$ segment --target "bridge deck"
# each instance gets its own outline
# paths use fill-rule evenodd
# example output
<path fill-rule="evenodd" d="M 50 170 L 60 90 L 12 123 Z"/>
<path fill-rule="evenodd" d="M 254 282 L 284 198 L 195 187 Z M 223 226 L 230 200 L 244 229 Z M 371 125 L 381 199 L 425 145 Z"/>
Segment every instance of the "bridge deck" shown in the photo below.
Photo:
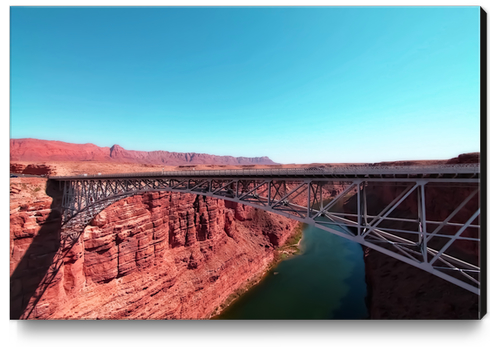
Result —
<path fill-rule="evenodd" d="M 454 179 L 475 178 L 479 179 L 480 169 L 480 164 L 463 164 L 461 165 L 404 166 L 345 166 L 320 168 L 256 169 L 230 170 L 193 170 L 126 173 L 102 174 L 91 175 L 87 174 L 72 176 L 50 176 L 49 179 L 64 181 L 74 180 L 121 178 L 140 178 L 144 177 L 153 178 L 191 177 L 202 178 L 218 177 L 221 178 L 282 178 L 286 179 L 301 178 L 329 178 L 333 179 L 352 178 L 360 178 L 364 179 L 369 178 L 395 179 L 404 178 L 427 178 Z"/>

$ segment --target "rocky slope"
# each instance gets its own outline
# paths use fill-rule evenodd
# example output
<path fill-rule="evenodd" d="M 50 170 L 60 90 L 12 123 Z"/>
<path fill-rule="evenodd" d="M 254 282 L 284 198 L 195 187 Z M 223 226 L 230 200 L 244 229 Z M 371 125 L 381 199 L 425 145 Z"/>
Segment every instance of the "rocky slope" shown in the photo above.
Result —
<path fill-rule="evenodd" d="M 33 201 L 27 204 L 13 203 L 11 207 L 11 317 L 35 319 L 194 319 L 209 318 L 228 297 L 245 283 L 266 270 L 274 255 L 273 248 L 283 244 L 296 223 L 285 218 L 240 205 L 228 204 L 221 200 L 181 194 L 161 192 L 131 197 L 117 202 L 99 214 L 70 250 L 57 259 L 59 216 L 54 210 L 55 203 L 49 198 Z M 42 276 L 48 277 L 52 269 L 51 263 L 61 263 L 59 271 L 51 276 L 49 285 L 43 283 Z M 40 301 L 33 305 L 41 290 L 45 290 Z"/>
<path fill-rule="evenodd" d="M 50 162 L 55 161 L 89 161 L 164 165 L 203 164 L 241 165 L 246 164 L 276 164 L 267 157 L 255 157 L 251 158 L 243 157 L 219 156 L 197 153 L 182 153 L 163 151 L 152 151 L 148 152 L 142 151 L 127 150 L 118 145 L 110 147 L 99 147 L 93 144 L 75 144 L 58 141 L 52 141 L 33 139 L 10 139 L 10 161 L 23 161 L 38 162 L 46 161 Z"/>

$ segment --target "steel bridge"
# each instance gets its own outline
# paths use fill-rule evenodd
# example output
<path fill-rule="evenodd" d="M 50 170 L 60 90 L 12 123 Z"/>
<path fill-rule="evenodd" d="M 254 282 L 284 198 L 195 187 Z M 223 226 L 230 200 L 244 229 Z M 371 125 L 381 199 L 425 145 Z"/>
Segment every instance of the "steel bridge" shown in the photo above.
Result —
<path fill-rule="evenodd" d="M 114 202 L 133 195 L 161 191 L 197 194 L 232 201 L 282 215 L 314 226 L 373 249 L 428 272 L 476 294 L 480 295 L 480 164 L 460 165 L 416 166 L 353 166 L 295 169 L 176 171 L 98 175 L 58 176 L 48 178 L 58 182 L 63 193 L 62 204 L 62 235 L 75 240 L 95 216 Z"/>

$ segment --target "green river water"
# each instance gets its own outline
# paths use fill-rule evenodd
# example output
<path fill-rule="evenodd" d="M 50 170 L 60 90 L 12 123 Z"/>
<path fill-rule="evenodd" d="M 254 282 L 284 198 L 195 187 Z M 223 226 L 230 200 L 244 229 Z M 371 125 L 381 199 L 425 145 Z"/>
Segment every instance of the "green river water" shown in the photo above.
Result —
<path fill-rule="evenodd" d="M 247 292 L 234 302 L 219 315 L 217 319 L 368 319 L 368 311 L 365 303 L 366 289 L 363 253 L 360 245 L 325 231 L 307 225 L 303 231 L 303 237 L 300 244 L 301 254 L 295 256 L 280 263 L 266 275 L 262 281 Z"/>

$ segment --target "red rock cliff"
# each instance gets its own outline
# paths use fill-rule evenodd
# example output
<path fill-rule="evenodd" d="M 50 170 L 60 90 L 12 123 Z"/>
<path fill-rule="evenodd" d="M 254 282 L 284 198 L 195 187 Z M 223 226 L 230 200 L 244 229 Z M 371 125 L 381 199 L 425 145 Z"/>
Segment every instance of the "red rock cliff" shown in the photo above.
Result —
<path fill-rule="evenodd" d="M 64 258 L 60 270 L 30 315 L 28 319 L 194 319 L 209 318 L 226 299 L 246 281 L 266 270 L 273 257 L 273 248 L 282 244 L 292 231 L 295 223 L 285 218 L 241 205 L 227 204 L 223 201 L 194 195 L 160 192 L 131 197 L 116 203 L 99 214 Z M 25 319 L 32 306 L 32 286 L 40 286 L 39 281 L 28 275 L 38 273 L 41 265 L 32 259 L 45 259 L 49 262 L 54 256 L 53 242 L 32 250 L 39 233 L 54 235 L 56 230 L 42 231 L 42 224 L 50 214 L 49 199 L 36 205 L 14 207 L 11 213 L 11 272 L 12 310 L 22 310 Z M 31 260 L 23 263 L 26 253 Z"/>

